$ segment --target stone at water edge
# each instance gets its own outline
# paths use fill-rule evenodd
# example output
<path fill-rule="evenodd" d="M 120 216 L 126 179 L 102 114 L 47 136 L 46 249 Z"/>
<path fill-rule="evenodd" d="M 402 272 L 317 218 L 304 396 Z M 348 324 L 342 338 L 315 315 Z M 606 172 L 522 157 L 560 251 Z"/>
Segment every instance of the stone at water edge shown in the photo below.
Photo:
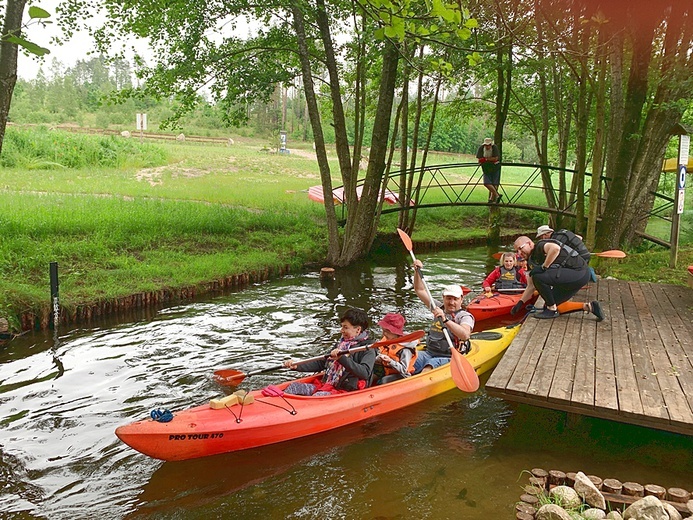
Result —
<path fill-rule="evenodd" d="M 574 489 L 585 501 L 589 505 L 603 510 L 606 509 L 606 502 L 603 495 L 601 493 L 590 478 L 580 471 L 576 473 L 575 480 Z"/>
<path fill-rule="evenodd" d="M 535 516 L 535 520 L 572 520 L 571 515 L 561 507 L 555 504 L 546 504 L 540 508 L 537 512 Z"/>
<path fill-rule="evenodd" d="M 623 515 L 624 520 L 669 520 L 669 517 L 661 501 L 657 498 L 653 496 L 646 496 L 630 505 L 624 512 Z"/>
<path fill-rule="evenodd" d="M 578 507 L 582 505 L 582 500 L 578 494 L 573 488 L 566 486 L 555 486 L 548 494 L 563 506 L 569 509 Z"/>

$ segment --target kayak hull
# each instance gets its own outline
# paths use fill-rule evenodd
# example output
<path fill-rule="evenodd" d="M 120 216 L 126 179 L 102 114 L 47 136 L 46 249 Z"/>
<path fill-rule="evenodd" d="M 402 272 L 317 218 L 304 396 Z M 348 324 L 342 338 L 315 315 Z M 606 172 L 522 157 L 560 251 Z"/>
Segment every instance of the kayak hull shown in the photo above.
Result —
<path fill-rule="evenodd" d="M 494 292 L 492 297 L 487 297 L 483 294 L 477 295 L 467 306 L 467 311 L 471 313 L 477 321 L 509 315 L 512 308 L 520 299 L 523 293 L 522 292 L 512 293 L 502 293 Z M 536 291 L 527 304 L 533 304 L 538 298 Z"/>
<path fill-rule="evenodd" d="M 171 422 L 160 422 L 149 419 L 121 426 L 116 429 L 116 435 L 124 442 L 136 450 L 151 457 L 169 461 L 191 459 L 257 447 L 311 435 L 368 419 L 420 402 L 455 388 L 450 371 L 450 364 L 388 384 L 325 397 L 285 395 L 281 397 L 263 396 L 261 390 L 251 391 L 254 403 L 243 406 L 239 404 L 227 408 L 215 409 L 207 404 L 174 413 Z M 517 325 L 493 330 L 498 339 L 472 339 L 472 350 L 466 356 L 479 375 L 489 371 L 497 364 L 519 329 Z M 298 381 L 308 381 L 314 377 L 310 376 Z M 291 382 L 278 385 L 282 389 Z"/>

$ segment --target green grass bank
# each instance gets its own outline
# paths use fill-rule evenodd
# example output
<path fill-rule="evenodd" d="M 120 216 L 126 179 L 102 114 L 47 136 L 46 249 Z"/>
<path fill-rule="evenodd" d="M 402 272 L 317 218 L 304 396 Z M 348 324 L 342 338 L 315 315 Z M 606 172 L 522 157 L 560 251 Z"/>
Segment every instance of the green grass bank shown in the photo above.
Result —
<path fill-rule="evenodd" d="M 50 311 L 49 262 L 59 263 L 61 304 L 69 321 L 89 316 L 94 308 L 109 309 L 142 304 L 142 300 L 175 298 L 301 270 L 307 265 L 322 262 L 326 249 L 323 207 L 307 198 L 307 188 L 320 183 L 318 166 L 310 143 L 291 143 L 291 155 L 267 154 L 266 141 L 237 138 L 232 146 L 171 142 L 153 143 L 113 136 L 95 136 L 65 133 L 42 128 L 24 129 L 9 127 L 0 169 L 0 317 L 6 317 L 14 330 L 36 324 L 45 325 Z M 419 212 L 414 240 L 438 243 L 485 238 L 488 214 L 487 208 L 437 208 Z M 597 263 L 599 273 L 624 278 L 686 284 L 684 269 L 668 270 L 669 252 L 655 248 L 631 253 L 626 260 Z M 534 228 L 547 220 L 541 213 L 503 211 L 503 233 L 508 235 Z M 429 164 L 466 162 L 469 157 L 441 154 L 429 159 Z M 681 266 L 693 264 L 691 240 L 685 235 L 686 244 L 678 259 Z M 382 233 L 394 233 L 396 215 L 383 215 L 380 227 Z M 339 171 L 333 153 L 333 172 Z"/>

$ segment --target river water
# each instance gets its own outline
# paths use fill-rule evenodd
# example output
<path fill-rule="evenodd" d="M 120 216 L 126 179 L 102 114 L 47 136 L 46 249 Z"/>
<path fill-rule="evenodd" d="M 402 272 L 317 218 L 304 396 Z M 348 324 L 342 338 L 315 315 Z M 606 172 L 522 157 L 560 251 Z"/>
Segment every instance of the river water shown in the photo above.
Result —
<path fill-rule="evenodd" d="M 153 408 L 181 409 L 224 394 L 210 377 L 215 368 L 230 367 L 248 371 L 275 365 L 289 357 L 298 359 L 323 354 L 337 337 L 340 313 L 352 306 L 366 309 L 374 321 L 388 311 L 402 312 L 408 319 L 407 330 L 424 328 L 430 313 L 413 294 L 408 256 L 388 253 L 339 274 L 333 283 L 321 282 L 317 273 L 303 274 L 252 286 L 242 291 L 96 323 L 90 327 L 21 336 L 0 351 L 0 518 L 91 518 L 397 519 L 401 518 L 462 519 L 514 518 L 514 507 L 531 468 L 557 469 L 693 490 L 693 438 L 588 418 L 568 422 L 564 413 L 512 404 L 489 396 L 482 389 L 472 396 L 453 391 L 415 406 L 373 420 L 312 437 L 248 451 L 183 462 L 159 462 L 133 451 L 114 436 L 116 426 L 146 417 Z M 420 254 L 433 293 L 452 281 L 477 288 L 492 265 L 485 247 L 460 251 Z M 241 388 L 256 388 L 288 379 L 289 373 L 273 372 L 246 379 Z"/>

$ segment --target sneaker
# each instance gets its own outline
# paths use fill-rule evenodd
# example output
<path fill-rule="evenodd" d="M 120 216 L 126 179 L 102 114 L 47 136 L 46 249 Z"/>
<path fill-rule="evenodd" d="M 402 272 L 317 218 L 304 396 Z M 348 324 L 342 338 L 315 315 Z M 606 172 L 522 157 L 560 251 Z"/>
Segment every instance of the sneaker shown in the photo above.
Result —
<path fill-rule="evenodd" d="M 592 301 L 590 304 L 590 312 L 596 316 L 597 322 L 603 321 L 604 317 L 603 311 L 599 302 L 597 301 Z"/>
<path fill-rule="evenodd" d="M 539 319 L 551 319 L 555 318 L 559 316 L 559 312 L 556 310 L 550 310 L 546 308 L 544 308 L 544 309 L 541 313 L 537 313 L 533 314 L 533 317 Z"/>
<path fill-rule="evenodd" d="M 502 195 L 497 195 L 499 196 L 495 199 L 494 203 L 496 204 L 499 204 L 500 203 L 503 196 Z"/>

